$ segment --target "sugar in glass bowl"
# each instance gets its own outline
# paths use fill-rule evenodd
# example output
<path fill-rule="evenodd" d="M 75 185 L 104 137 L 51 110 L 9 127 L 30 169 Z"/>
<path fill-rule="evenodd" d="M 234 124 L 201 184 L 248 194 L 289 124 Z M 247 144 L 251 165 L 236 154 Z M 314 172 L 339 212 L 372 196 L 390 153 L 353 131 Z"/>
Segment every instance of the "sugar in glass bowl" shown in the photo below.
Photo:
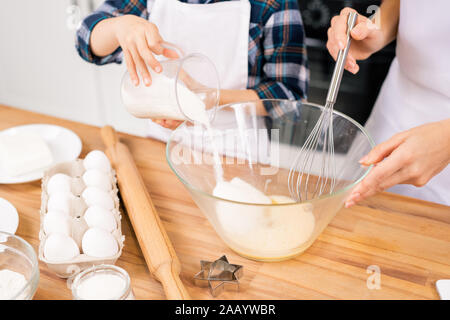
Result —
<path fill-rule="evenodd" d="M 25 279 L 23 285 L 19 288 L 16 283 L 11 289 L 11 293 L 7 298 L 6 295 L 7 289 L 5 289 L 5 283 L 3 288 L 4 292 L 3 298 L 10 300 L 31 300 L 36 292 L 40 276 L 38 262 L 36 254 L 30 244 L 20 237 L 12 234 L 0 231 L 0 272 L 3 270 L 8 270 L 22 275 Z"/>

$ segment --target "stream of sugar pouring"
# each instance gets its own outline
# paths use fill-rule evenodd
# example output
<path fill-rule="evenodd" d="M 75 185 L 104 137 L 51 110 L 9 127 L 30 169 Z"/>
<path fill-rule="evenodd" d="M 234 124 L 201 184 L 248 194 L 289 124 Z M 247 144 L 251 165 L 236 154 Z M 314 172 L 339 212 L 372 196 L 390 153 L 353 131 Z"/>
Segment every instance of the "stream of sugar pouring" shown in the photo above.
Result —
<path fill-rule="evenodd" d="M 205 123 L 206 130 L 209 137 L 211 141 L 212 151 L 213 153 L 214 171 L 216 179 L 218 182 L 224 180 L 223 175 L 223 169 L 221 164 L 221 160 L 219 154 L 218 149 L 213 139 L 214 138 L 213 133 L 213 131 L 209 121 L 209 119 L 206 125 Z"/>
<path fill-rule="evenodd" d="M 199 96 L 180 83 L 178 86 L 178 95 L 180 100 L 185 102 L 183 103 L 189 107 L 182 111 L 185 113 L 187 117 L 194 121 L 194 124 L 199 124 L 205 127 L 207 136 L 210 140 L 213 156 L 213 161 L 214 173 L 217 181 L 223 181 L 223 169 L 221 164 L 221 160 L 218 149 L 214 141 L 213 127 L 212 129 L 210 118 L 207 112 L 205 104 Z"/>

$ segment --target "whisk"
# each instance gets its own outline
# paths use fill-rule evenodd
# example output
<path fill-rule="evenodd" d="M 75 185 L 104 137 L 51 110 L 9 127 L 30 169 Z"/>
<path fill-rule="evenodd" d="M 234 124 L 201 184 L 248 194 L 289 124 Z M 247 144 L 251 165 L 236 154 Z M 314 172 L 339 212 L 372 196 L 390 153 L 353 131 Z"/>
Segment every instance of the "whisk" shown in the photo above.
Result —
<path fill-rule="evenodd" d="M 318 120 L 302 147 L 296 156 L 289 172 L 288 179 L 288 186 L 291 197 L 298 201 L 304 201 L 316 198 L 327 192 L 332 193 L 336 185 L 336 169 L 334 155 L 333 120 L 333 109 L 342 78 L 345 64 L 351 40 L 350 33 L 355 24 L 357 17 L 357 12 L 350 12 L 347 21 L 347 43 L 344 49 L 339 51 L 327 96 L 326 103 Z M 311 173 L 314 164 L 319 165 L 320 169 L 317 175 Z"/>

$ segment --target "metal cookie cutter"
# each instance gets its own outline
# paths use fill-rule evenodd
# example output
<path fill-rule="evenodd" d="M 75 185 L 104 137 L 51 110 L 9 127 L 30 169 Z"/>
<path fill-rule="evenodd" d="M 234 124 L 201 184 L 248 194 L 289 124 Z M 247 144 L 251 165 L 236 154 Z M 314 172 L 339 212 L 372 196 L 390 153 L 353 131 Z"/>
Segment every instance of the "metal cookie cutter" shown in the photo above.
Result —
<path fill-rule="evenodd" d="M 209 287 L 211 294 L 215 297 L 221 294 L 225 290 L 239 291 L 239 280 L 243 275 L 243 267 L 240 265 L 230 264 L 224 254 L 221 258 L 213 262 L 201 260 L 200 262 L 201 266 L 201 271 L 194 276 L 194 282 L 196 286 L 203 287 Z"/>

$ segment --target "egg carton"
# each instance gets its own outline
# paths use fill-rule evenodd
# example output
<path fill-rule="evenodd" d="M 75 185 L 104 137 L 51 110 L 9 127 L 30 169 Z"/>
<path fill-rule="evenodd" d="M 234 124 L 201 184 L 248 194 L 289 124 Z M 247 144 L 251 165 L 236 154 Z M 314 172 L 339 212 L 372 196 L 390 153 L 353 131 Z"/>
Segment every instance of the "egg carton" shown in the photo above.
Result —
<path fill-rule="evenodd" d="M 40 227 L 39 236 L 40 242 L 38 255 L 40 260 L 46 263 L 48 267 L 60 277 L 67 278 L 81 271 L 94 265 L 107 264 L 114 264 L 121 255 L 124 244 L 125 237 L 122 235 L 120 205 L 118 194 L 117 181 L 115 172 L 112 168 L 110 174 L 111 179 L 112 189 L 110 193 L 114 201 L 114 207 L 112 211 L 116 221 L 117 229 L 111 232 L 118 244 L 119 248 L 118 252 L 114 256 L 101 258 L 89 256 L 83 253 L 81 245 L 82 238 L 88 227 L 83 215 L 88 207 L 81 197 L 82 193 L 86 187 L 82 179 L 85 169 L 81 159 L 68 162 L 60 163 L 46 170 L 42 179 L 41 205 L 40 212 Z M 71 204 L 71 209 L 70 216 L 72 217 L 71 222 L 72 237 L 75 241 L 80 249 L 81 254 L 71 260 L 61 262 L 57 262 L 46 259 L 44 255 L 44 246 L 48 236 L 45 232 L 43 226 L 44 217 L 47 212 L 47 207 L 49 196 L 47 192 L 47 185 L 50 177 L 58 173 L 65 174 L 73 178 L 71 187 L 74 198 Z"/>

